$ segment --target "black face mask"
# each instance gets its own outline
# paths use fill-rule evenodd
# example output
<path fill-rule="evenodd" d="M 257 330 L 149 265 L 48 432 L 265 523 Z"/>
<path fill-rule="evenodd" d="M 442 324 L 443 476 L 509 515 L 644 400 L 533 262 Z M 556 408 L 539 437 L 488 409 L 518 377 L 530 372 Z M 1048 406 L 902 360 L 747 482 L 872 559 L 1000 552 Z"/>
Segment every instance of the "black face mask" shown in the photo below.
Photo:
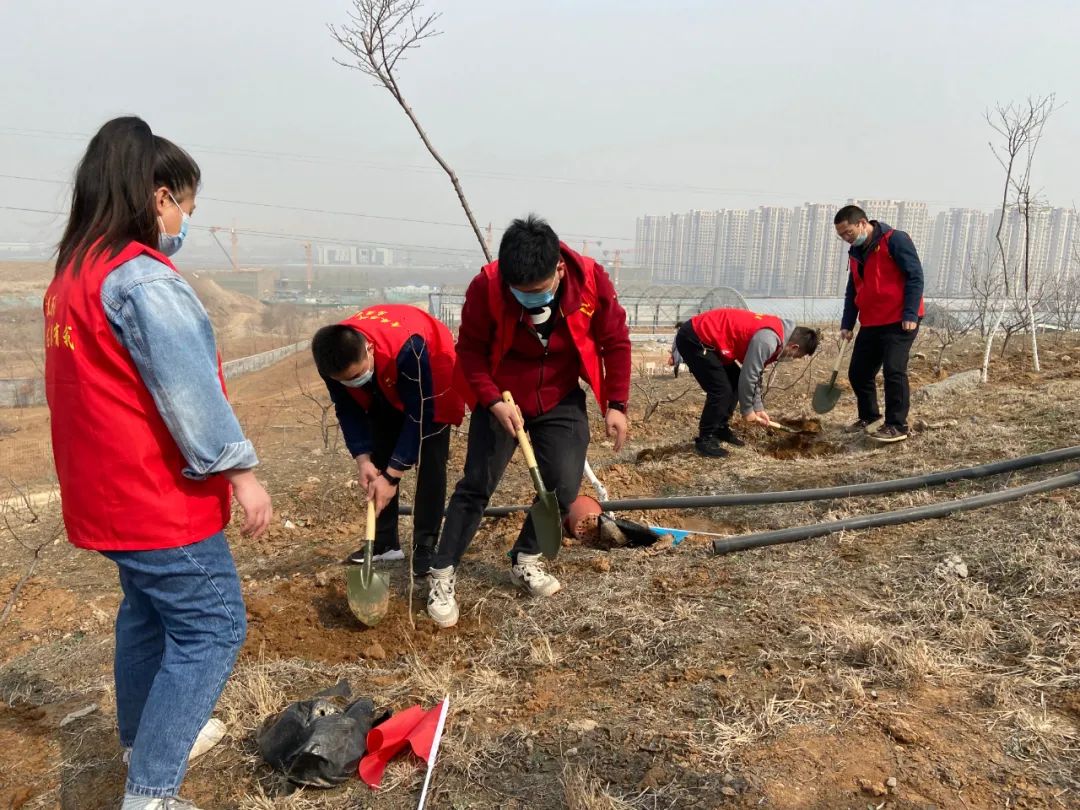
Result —
<path fill-rule="evenodd" d="M 352 689 L 345 680 L 333 688 L 320 693 L 312 699 L 296 702 L 264 723 L 257 736 L 260 753 L 265 761 L 296 784 L 318 787 L 331 787 L 356 777 L 359 762 L 366 750 L 366 738 L 369 730 L 389 717 L 389 710 L 377 718 L 373 701 L 369 698 L 360 698 L 343 706 L 332 698 L 349 698 Z"/>

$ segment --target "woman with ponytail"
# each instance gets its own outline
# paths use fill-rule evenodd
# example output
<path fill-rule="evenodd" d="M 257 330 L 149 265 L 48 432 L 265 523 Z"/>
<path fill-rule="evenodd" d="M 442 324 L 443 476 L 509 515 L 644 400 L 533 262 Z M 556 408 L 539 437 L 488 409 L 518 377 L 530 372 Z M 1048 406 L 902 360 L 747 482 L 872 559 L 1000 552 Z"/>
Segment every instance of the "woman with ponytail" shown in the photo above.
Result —
<path fill-rule="evenodd" d="M 198 166 L 185 151 L 156 134 L 138 117 L 109 120 L 92 139 L 77 169 L 69 220 L 59 245 L 56 273 L 45 297 L 46 386 L 55 459 L 68 538 L 74 545 L 106 555 L 117 565 L 123 597 L 116 620 L 115 679 L 119 734 L 128 767 L 122 810 L 177 810 L 194 806 L 177 798 L 190 756 L 221 738 L 220 724 L 209 719 L 246 635 L 245 611 L 236 569 L 224 534 L 234 497 L 244 513 L 243 532 L 260 536 L 271 521 L 271 499 L 252 473 L 257 459 L 228 402 L 212 328 L 205 310 L 170 260 L 184 242 L 201 178 Z"/>

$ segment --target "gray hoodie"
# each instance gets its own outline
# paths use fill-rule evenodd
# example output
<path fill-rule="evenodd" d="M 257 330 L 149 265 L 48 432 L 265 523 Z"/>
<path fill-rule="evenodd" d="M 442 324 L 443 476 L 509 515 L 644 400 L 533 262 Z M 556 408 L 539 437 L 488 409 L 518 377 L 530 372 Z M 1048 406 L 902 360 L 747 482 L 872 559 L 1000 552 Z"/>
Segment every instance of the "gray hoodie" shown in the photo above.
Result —
<path fill-rule="evenodd" d="M 739 405 L 743 416 L 755 411 L 764 411 L 762 399 L 762 377 L 767 362 L 781 346 L 781 338 L 772 329 L 762 328 L 755 333 L 749 343 L 741 368 L 738 390 Z M 795 322 L 781 318 L 785 336 L 790 336 L 796 326 Z"/>

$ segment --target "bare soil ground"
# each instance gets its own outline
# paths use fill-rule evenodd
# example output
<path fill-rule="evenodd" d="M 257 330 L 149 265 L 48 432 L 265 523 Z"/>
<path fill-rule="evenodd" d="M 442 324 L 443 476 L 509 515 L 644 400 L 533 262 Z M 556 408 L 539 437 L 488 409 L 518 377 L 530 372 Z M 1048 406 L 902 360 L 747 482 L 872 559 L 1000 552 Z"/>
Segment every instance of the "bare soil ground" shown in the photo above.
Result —
<path fill-rule="evenodd" d="M 692 536 L 679 546 L 607 552 L 569 545 L 552 567 L 565 589 L 550 600 L 531 601 L 510 589 L 506 556 L 521 517 L 484 521 L 459 577 L 460 625 L 440 632 L 426 619 L 422 599 L 409 600 L 407 568 L 388 565 L 394 591 L 389 615 L 378 628 L 365 629 L 347 612 L 340 559 L 357 546 L 363 523 L 351 463 L 331 428 L 324 442 L 319 387 L 309 362 L 303 356 L 236 382 L 231 395 L 259 450 L 278 516 L 268 537 L 254 543 L 231 532 L 249 611 L 249 638 L 217 711 L 229 728 L 225 741 L 191 768 L 183 794 L 206 808 L 407 808 L 415 806 L 422 773 L 413 761 L 394 762 L 377 795 L 358 782 L 329 791 L 292 789 L 258 761 L 253 734 L 265 716 L 346 676 L 358 692 L 394 708 L 451 696 L 451 711 L 431 806 L 461 808 L 919 808 L 1063 808 L 1078 805 L 1080 737 L 1080 492 L 1070 489 L 935 521 L 850 533 L 725 557 L 712 556 L 708 537 Z M 614 497 L 771 490 L 878 480 L 978 463 L 1075 444 L 1080 424 L 1080 338 L 1046 340 L 1043 373 L 1033 374 L 1020 354 L 994 360 L 990 385 L 913 405 L 914 436 L 904 444 L 882 447 L 841 430 L 855 415 L 849 392 L 828 416 L 810 414 L 809 391 L 827 376 L 832 345 L 806 374 L 798 363 L 779 371 L 766 401 L 774 417 L 821 420 L 812 436 L 743 431 L 748 444 L 721 461 L 697 457 L 690 444 L 702 398 L 689 375 L 636 379 L 632 443 L 617 458 L 597 427 L 590 458 Z M 112 623 L 119 595 L 111 563 L 59 541 L 45 545 L 0 634 L 0 808 L 113 808 L 125 778 L 114 727 L 111 679 Z M 1019 484 L 1076 468 L 1068 464 L 923 492 L 778 506 L 630 515 L 663 525 L 732 534 L 921 504 Z M 31 566 L 32 550 L 56 531 L 55 504 L 8 507 L 0 541 L 0 609 Z M 522 503 L 530 493 L 523 465 L 515 459 L 494 502 Z M 947 352 L 950 371 L 977 366 L 979 351 L 966 343 Z M 931 360 L 917 355 L 911 364 L 915 389 L 933 381 Z M 465 436 L 454 436 L 452 472 L 461 467 Z M 61 727 L 61 720 L 93 703 L 95 709 Z M 961 556 L 968 576 L 942 563 Z M 642 422 L 649 401 L 662 403 Z"/>

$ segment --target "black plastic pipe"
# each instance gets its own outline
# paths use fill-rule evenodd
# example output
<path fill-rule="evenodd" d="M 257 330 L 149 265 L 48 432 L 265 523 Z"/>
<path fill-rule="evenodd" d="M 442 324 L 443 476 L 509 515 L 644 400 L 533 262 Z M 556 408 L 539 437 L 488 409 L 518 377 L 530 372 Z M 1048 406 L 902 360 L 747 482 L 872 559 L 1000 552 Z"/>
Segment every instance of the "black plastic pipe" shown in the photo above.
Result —
<path fill-rule="evenodd" d="M 808 489 L 752 493 L 730 493 L 711 495 L 626 499 L 603 502 L 601 506 L 606 511 L 702 508 L 775 504 L 855 497 L 909 491 L 962 480 L 970 480 L 1080 458 L 1080 445 L 964 468 L 884 481 Z M 528 510 L 532 504 L 489 507 L 484 512 L 485 517 L 501 517 Z M 412 514 L 412 505 L 401 505 L 400 514 Z"/>
<path fill-rule="evenodd" d="M 900 524 L 928 519 L 945 517 L 956 512 L 966 511 L 1016 500 L 1031 495 L 1080 484 L 1080 471 L 1069 473 L 1026 485 L 939 503 L 868 515 L 859 516 L 828 522 L 723 538 L 713 541 L 713 549 L 716 554 L 723 554 L 771 545 L 795 542 L 846 530 L 853 530 Z"/>

